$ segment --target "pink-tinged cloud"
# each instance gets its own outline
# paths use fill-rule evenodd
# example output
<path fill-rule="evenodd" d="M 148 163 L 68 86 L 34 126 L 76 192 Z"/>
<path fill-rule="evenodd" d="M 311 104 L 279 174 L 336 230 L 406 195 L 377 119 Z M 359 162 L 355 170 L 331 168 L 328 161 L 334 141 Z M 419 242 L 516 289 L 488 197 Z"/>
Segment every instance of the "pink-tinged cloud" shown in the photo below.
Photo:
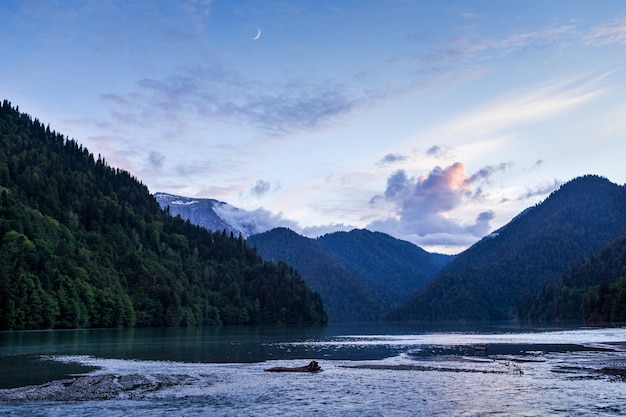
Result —
<path fill-rule="evenodd" d="M 405 170 L 396 171 L 388 180 L 385 195 L 386 200 L 396 203 L 401 216 L 408 213 L 416 212 L 415 214 L 424 215 L 438 214 L 452 210 L 458 205 L 464 192 L 468 190 L 468 181 L 469 177 L 465 171 L 464 163 L 457 162 L 450 166 L 445 168 L 437 166 L 427 175 L 423 175 L 416 179 L 407 177 Z"/>
<path fill-rule="evenodd" d="M 469 178 L 465 171 L 465 166 L 462 162 L 457 162 L 452 165 L 443 169 L 437 165 L 428 176 L 422 175 L 418 180 L 418 186 L 424 189 L 435 189 L 433 190 L 448 189 L 454 191 L 458 191 L 468 188 L 466 183 Z"/>
<path fill-rule="evenodd" d="M 384 196 L 377 195 L 371 200 L 372 204 L 378 204 L 383 198 L 394 207 L 394 211 L 389 218 L 370 223 L 367 227 L 372 230 L 376 230 L 403 237 L 419 245 L 446 236 L 450 237 L 455 236 L 459 247 L 465 246 L 466 242 L 489 233 L 491 220 L 496 216 L 493 211 L 480 212 L 473 223 L 465 224 L 448 217 L 447 213 L 480 194 L 480 186 L 489 180 L 494 174 L 505 171 L 510 164 L 502 164 L 484 167 L 471 175 L 467 174 L 465 165 L 459 161 L 444 168 L 436 166 L 428 174 L 410 178 L 404 170 L 395 171 L 388 179 Z M 455 247 L 453 241 L 445 244 Z"/>

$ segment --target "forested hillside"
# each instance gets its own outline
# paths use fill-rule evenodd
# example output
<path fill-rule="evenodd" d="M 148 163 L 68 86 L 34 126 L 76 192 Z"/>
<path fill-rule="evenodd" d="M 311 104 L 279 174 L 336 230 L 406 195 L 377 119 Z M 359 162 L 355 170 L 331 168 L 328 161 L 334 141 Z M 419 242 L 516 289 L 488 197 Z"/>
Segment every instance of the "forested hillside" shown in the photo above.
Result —
<path fill-rule="evenodd" d="M 547 286 L 537 295 L 522 305 L 519 314 L 520 318 L 533 321 L 582 320 L 589 322 L 626 322 L 626 233 L 566 272 L 558 282 Z"/>
<path fill-rule="evenodd" d="M 328 312 L 330 321 L 367 321 L 378 320 L 382 313 L 406 300 L 411 293 L 427 284 L 442 267 L 454 257 L 429 253 L 411 243 L 396 239 L 386 234 L 364 230 L 331 233 L 315 239 L 306 238 L 286 228 L 277 228 L 268 232 L 248 237 L 248 243 L 257 248 L 261 256 L 267 259 L 282 260 L 295 267 L 311 287 L 320 293 Z"/>
<path fill-rule="evenodd" d="M 291 267 L 284 263 L 265 262 L 241 238 L 225 233 L 213 233 L 163 212 L 146 187 L 126 172 L 109 166 L 102 157 L 95 158 L 88 150 L 13 107 L 5 99 L 0 110 L 0 326 L 4 329 L 27 329 L 138 326 L 163 326 L 273 323 L 324 323 L 327 319 L 320 297 L 310 289 Z"/>
<path fill-rule="evenodd" d="M 320 294 L 328 312 L 329 320 L 338 322 L 359 321 L 370 321 L 377 320 L 384 311 L 387 305 L 378 293 L 370 286 L 353 273 L 349 271 L 320 247 L 315 240 L 304 237 L 286 228 L 276 228 L 270 231 L 248 237 L 248 244 L 255 247 L 263 258 L 277 261 L 282 260 L 292 265 L 306 280 L 308 284 Z"/>
<path fill-rule="evenodd" d="M 589 175 L 572 180 L 553 193 L 542 203 L 526 211 L 497 232 L 485 238 L 458 256 L 443 269 L 429 286 L 416 294 L 403 306 L 386 316 L 390 320 L 409 320 L 508 319 L 514 317 L 521 302 L 539 291 L 546 285 L 554 282 L 567 270 L 618 237 L 626 231 L 626 189 L 610 182 L 604 178 Z"/>
<path fill-rule="evenodd" d="M 408 299 L 410 295 L 430 282 L 438 271 L 454 258 L 454 256 L 430 253 L 409 242 L 400 240 L 383 233 L 356 229 L 349 232 L 334 232 L 317 238 L 316 242 L 350 271 L 354 273 L 380 293 L 387 305 L 399 305 Z"/>

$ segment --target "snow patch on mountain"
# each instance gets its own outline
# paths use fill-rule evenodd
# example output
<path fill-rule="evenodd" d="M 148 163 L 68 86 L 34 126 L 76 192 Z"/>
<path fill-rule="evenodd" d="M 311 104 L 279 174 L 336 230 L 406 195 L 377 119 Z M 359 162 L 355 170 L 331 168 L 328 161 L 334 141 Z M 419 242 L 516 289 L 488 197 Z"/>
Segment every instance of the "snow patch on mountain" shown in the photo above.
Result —
<path fill-rule="evenodd" d="M 240 234 L 245 238 L 255 234 L 263 233 L 277 227 L 285 227 L 295 230 L 300 229 L 297 223 L 282 217 L 282 213 L 276 214 L 261 208 L 249 211 L 235 207 L 227 203 L 212 199 L 201 199 L 184 197 L 160 192 L 153 194 L 163 209 L 169 206 L 171 215 L 175 216 L 179 215 L 184 219 L 213 231 L 220 231 L 225 230 L 236 235 Z"/>

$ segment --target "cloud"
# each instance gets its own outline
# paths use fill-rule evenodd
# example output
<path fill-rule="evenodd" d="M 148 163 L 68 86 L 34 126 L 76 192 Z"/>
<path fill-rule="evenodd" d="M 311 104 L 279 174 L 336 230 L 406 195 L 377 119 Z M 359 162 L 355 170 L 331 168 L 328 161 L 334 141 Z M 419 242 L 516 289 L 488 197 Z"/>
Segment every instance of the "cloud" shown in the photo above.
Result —
<path fill-rule="evenodd" d="M 495 213 L 490 210 L 479 213 L 474 224 L 466 227 L 467 230 L 471 235 L 479 237 L 484 236 L 490 231 L 490 221 L 495 217 Z"/>
<path fill-rule="evenodd" d="M 512 34 L 500 39 L 492 39 L 484 43 L 484 49 L 491 49 L 502 50 L 508 53 L 525 47 L 557 43 L 565 41 L 565 36 L 574 31 L 575 25 L 562 25 L 564 26 L 549 27 L 541 30 L 520 32 Z"/>
<path fill-rule="evenodd" d="M 454 209 L 459 203 L 463 195 L 468 189 L 468 177 L 466 173 L 464 164 L 458 162 L 445 168 L 437 166 L 427 175 L 423 175 L 416 179 L 408 177 L 404 170 L 397 171 L 388 178 L 387 185 L 384 195 L 387 200 L 396 203 L 399 210 L 398 214 L 402 217 L 420 217 L 440 214 Z"/>
<path fill-rule="evenodd" d="M 478 171 L 468 178 L 468 183 L 475 183 L 481 181 L 488 181 L 493 174 L 497 172 L 504 172 L 512 166 L 511 162 L 507 163 L 501 163 L 497 165 L 491 166 L 486 166 L 478 170 Z"/>
<path fill-rule="evenodd" d="M 301 229 L 297 222 L 283 218 L 282 213 L 274 214 L 267 210 L 260 208 L 253 210 L 245 210 L 236 208 L 227 204 L 223 204 L 214 206 L 215 213 L 228 223 L 240 231 L 244 237 L 268 231 L 277 227 L 286 227 L 296 231 Z"/>
<path fill-rule="evenodd" d="M 449 147 L 445 147 L 437 145 L 434 145 L 426 150 L 426 156 L 442 160 L 451 159 L 456 156 L 456 149 Z"/>
<path fill-rule="evenodd" d="M 405 155 L 403 155 L 396 153 L 390 153 L 386 155 L 379 161 L 379 164 L 389 164 L 397 162 L 401 162 L 406 160 L 409 158 Z"/>
<path fill-rule="evenodd" d="M 136 90 L 123 94 L 105 93 L 100 98 L 111 107 L 111 115 L 117 123 L 134 126 L 145 127 L 166 121 L 180 131 L 186 128 L 190 120 L 213 121 L 244 126 L 251 126 L 268 136 L 282 136 L 323 126 L 338 116 L 349 113 L 353 108 L 367 102 L 366 95 L 349 95 L 341 83 L 323 83 L 288 81 L 261 82 L 244 77 L 215 65 L 210 67 L 191 69 L 160 79 L 140 79 L 135 84 Z"/>
<path fill-rule="evenodd" d="M 253 196 L 259 197 L 263 197 L 266 193 L 270 191 L 271 187 L 270 183 L 261 179 L 256 182 L 254 186 L 251 187 L 250 192 Z"/>
<path fill-rule="evenodd" d="M 544 196 L 549 194 L 558 189 L 563 183 L 563 182 L 554 178 L 553 182 L 548 182 L 537 185 L 532 188 L 527 188 L 526 192 L 518 197 L 517 200 L 519 201 L 540 196 Z"/>
<path fill-rule="evenodd" d="M 155 151 L 153 151 L 149 153 L 148 157 L 148 161 L 152 167 L 158 169 L 162 168 L 165 158 L 165 157 L 162 153 Z"/>
<path fill-rule="evenodd" d="M 444 168 L 436 166 L 428 174 L 410 178 L 404 170 L 399 170 L 390 175 L 383 195 L 375 195 L 370 201 L 370 205 L 391 204 L 393 213 L 388 218 L 371 222 L 367 227 L 373 230 L 377 230 L 412 241 L 419 245 L 450 246 L 454 240 L 459 247 L 465 247 L 467 242 L 483 236 L 490 231 L 490 223 L 495 217 L 494 211 L 484 211 L 479 214 L 473 223 L 465 224 L 447 215 L 452 211 L 482 194 L 480 185 L 486 183 L 496 174 L 505 172 L 511 164 L 505 163 L 483 167 L 471 175 L 467 174 L 464 163 L 457 162 Z M 440 236 L 442 240 L 437 240 L 436 236 Z"/>
<path fill-rule="evenodd" d="M 602 46 L 612 44 L 626 44 L 626 17 L 620 17 L 601 25 L 592 28 L 584 39 L 584 43 L 595 46 Z"/>
<path fill-rule="evenodd" d="M 434 145 L 427 150 L 427 155 L 432 156 L 437 156 L 442 153 L 442 149 L 441 147 L 437 145 Z"/>
<path fill-rule="evenodd" d="M 578 79 L 553 82 L 516 96 L 511 96 L 500 99 L 472 111 L 451 121 L 445 128 L 449 135 L 463 135 L 471 131 L 477 136 L 485 136 L 517 126 L 543 120 L 589 102 L 607 91 L 603 88 L 594 85 L 605 76 L 603 75 L 590 80 Z"/>
<path fill-rule="evenodd" d="M 535 164 L 529 169 L 532 170 L 537 170 L 541 168 L 543 166 L 544 162 L 542 159 L 540 159 L 535 162 Z"/>
<path fill-rule="evenodd" d="M 316 238 L 323 235 L 339 231 L 350 231 L 356 228 L 354 226 L 348 225 L 342 223 L 340 224 L 333 224 L 314 226 L 305 227 L 300 230 L 300 233 L 305 236 L 312 238 Z"/>

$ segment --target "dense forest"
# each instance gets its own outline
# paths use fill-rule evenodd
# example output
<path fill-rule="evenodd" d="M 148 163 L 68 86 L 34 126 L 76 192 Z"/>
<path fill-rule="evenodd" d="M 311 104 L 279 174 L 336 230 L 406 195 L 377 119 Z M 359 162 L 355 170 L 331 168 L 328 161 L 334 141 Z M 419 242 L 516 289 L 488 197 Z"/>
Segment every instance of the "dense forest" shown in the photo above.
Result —
<path fill-rule="evenodd" d="M 380 293 L 386 304 L 391 306 L 399 305 L 408 299 L 410 295 L 430 282 L 438 271 L 453 259 L 452 255 L 430 253 L 409 242 L 400 240 L 384 233 L 355 229 L 349 232 L 336 232 L 327 234 L 316 239 L 320 247 L 330 254 L 349 270 L 354 273 Z"/>
<path fill-rule="evenodd" d="M 266 259 L 286 262 L 294 266 L 311 287 L 317 291 L 321 296 L 327 311 L 330 321 L 340 322 L 361 321 L 377 321 L 387 306 L 376 291 L 323 250 L 313 239 L 307 238 L 285 228 L 276 228 L 270 231 L 248 237 L 249 245 L 256 247 L 260 255 Z"/>
<path fill-rule="evenodd" d="M 537 295 L 531 298 L 520 307 L 519 318 L 534 321 L 581 320 L 588 322 L 626 322 L 626 233 L 614 241 L 569 270 L 555 283 L 548 285 Z"/>
<path fill-rule="evenodd" d="M 399 240 L 382 233 L 356 229 L 349 232 L 334 232 L 315 239 L 307 238 L 285 228 L 277 228 L 264 233 L 248 237 L 248 243 L 256 248 L 264 258 L 285 261 L 294 266 L 310 286 L 321 294 L 331 321 L 369 321 L 378 320 L 382 314 L 391 307 L 399 305 L 418 289 L 426 285 L 443 266 L 453 258 L 453 256 L 429 253 L 411 243 Z"/>
<path fill-rule="evenodd" d="M 626 189 L 601 177 L 590 175 L 573 180 L 563 185 L 540 204 L 523 212 L 503 228 L 484 238 L 450 262 L 424 290 L 418 292 L 403 306 L 386 315 L 387 320 L 482 320 L 509 319 L 515 317 L 519 305 L 547 285 L 555 282 L 570 268 L 626 232 Z M 589 309 L 595 301 L 589 297 Z"/>
<path fill-rule="evenodd" d="M 5 99 L 0 111 L 0 328 L 7 329 L 212 325 L 225 324 L 295 323 L 310 324 L 327 322 L 327 318 L 320 296 L 308 287 L 299 275 L 286 263 L 265 262 L 242 238 L 222 231 L 212 232 L 163 211 L 146 187 L 125 171 L 109 166 L 103 157 L 96 158 L 75 141 L 67 138 L 13 107 Z"/>

